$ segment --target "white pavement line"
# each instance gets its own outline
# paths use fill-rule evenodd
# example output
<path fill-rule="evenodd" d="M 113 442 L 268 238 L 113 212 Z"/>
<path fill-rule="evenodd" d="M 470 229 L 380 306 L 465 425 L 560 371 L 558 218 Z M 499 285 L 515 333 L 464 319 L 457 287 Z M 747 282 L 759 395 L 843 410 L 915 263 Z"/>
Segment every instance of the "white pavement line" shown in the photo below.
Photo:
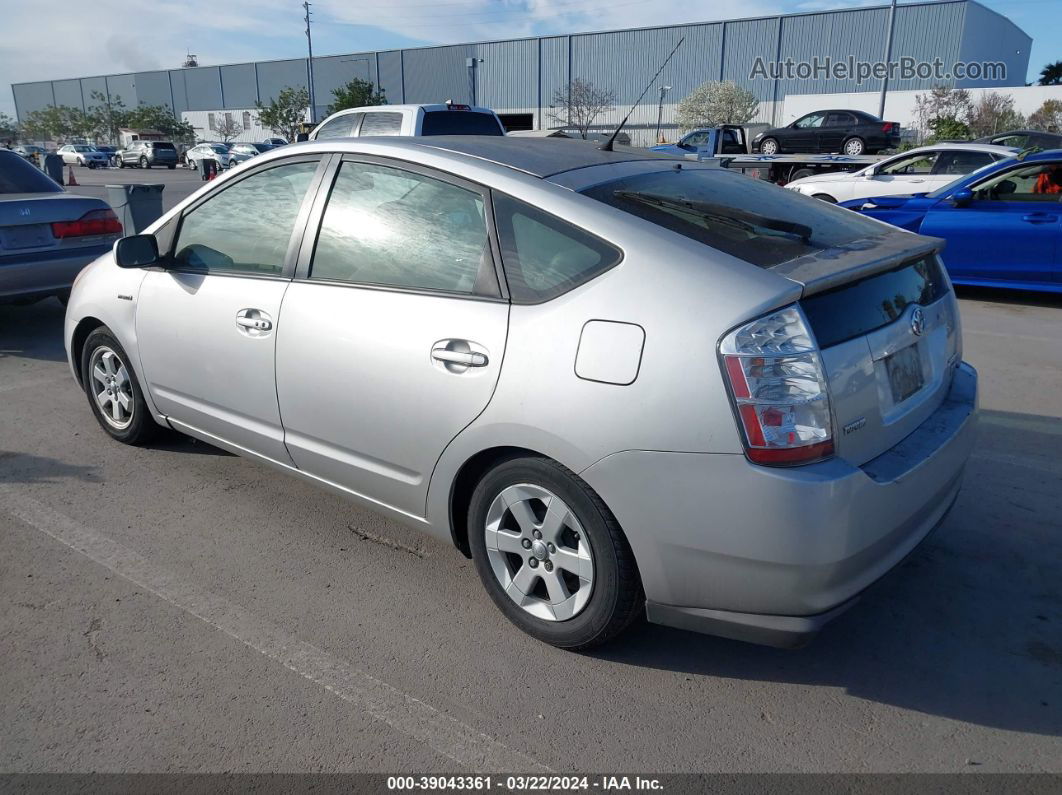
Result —
<path fill-rule="evenodd" d="M 550 773 L 550 768 L 376 678 L 353 667 L 351 663 L 292 636 L 273 623 L 220 596 L 187 583 L 120 544 L 6 485 L 0 485 L 0 502 L 11 515 L 253 649 L 365 711 L 377 719 L 477 773 Z"/>

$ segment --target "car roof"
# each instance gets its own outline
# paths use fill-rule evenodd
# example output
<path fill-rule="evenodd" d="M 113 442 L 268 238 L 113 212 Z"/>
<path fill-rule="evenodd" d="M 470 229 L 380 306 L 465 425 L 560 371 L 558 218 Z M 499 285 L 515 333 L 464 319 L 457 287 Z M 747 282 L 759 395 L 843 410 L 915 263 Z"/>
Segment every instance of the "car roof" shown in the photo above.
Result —
<path fill-rule="evenodd" d="M 1019 151 L 1016 147 L 974 142 L 943 142 L 935 144 L 921 146 L 898 154 L 910 154 L 924 151 L 937 150 L 983 152 L 1008 156 L 1012 156 Z"/>
<path fill-rule="evenodd" d="M 593 166 L 644 160 L 671 160 L 675 159 L 648 150 L 619 146 L 613 151 L 601 150 L 596 143 L 579 139 L 462 135 L 445 136 L 372 138 L 376 141 L 402 147 L 418 147 L 449 151 L 481 159 L 541 178 L 547 178 L 560 173 Z"/>
<path fill-rule="evenodd" d="M 344 109 L 333 114 L 329 117 L 358 112 L 395 111 L 401 111 L 421 109 L 428 111 L 438 111 L 447 110 L 450 105 L 443 103 L 428 103 L 426 104 L 392 104 L 356 107 Z M 463 109 L 455 112 L 474 112 L 490 114 L 495 114 L 491 108 L 480 106 L 462 106 Z"/>

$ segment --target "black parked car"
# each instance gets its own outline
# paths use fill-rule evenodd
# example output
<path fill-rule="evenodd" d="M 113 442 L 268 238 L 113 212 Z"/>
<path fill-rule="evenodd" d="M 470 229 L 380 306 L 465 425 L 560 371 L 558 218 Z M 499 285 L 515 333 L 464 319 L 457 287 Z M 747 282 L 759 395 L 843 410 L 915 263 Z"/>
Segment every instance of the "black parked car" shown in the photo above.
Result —
<path fill-rule="evenodd" d="M 1032 130 L 1012 130 L 976 139 L 975 143 L 984 143 L 1015 147 L 1019 149 L 1039 148 L 1044 150 L 1062 148 L 1062 135 L 1055 133 Z"/>
<path fill-rule="evenodd" d="M 785 127 L 766 130 L 755 137 L 752 143 L 753 151 L 765 154 L 794 153 L 828 153 L 841 152 L 848 155 L 859 155 L 879 152 L 885 149 L 894 148 L 900 144 L 900 124 L 883 120 L 864 112 L 852 110 L 823 110 L 807 114 Z"/>
<path fill-rule="evenodd" d="M 153 166 L 165 166 L 171 169 L 175 169 L 178 161 L 178 155 L 174 144 L 170 142 L 137 140 L 131 143 L 115 155 L 118 167 L 136 166 L 142 168 L 149 168 Z"/>

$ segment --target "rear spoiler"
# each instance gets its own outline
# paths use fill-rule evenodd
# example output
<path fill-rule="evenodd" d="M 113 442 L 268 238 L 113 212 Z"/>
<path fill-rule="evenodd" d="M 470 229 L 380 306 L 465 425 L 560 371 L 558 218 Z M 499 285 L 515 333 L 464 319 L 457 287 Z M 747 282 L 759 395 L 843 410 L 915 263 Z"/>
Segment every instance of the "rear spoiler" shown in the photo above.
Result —
<path fill-rule="evenodd" d="M 946 244 L 943 239 L 919 235 L 898 230 L 878 236 L 856 240 L 845 244 L 821 250 L 771 267 L 770 271 L 801 284 L 805 296 L 824 291 L 898 266 L 904 263 L 941 252 Z"/>

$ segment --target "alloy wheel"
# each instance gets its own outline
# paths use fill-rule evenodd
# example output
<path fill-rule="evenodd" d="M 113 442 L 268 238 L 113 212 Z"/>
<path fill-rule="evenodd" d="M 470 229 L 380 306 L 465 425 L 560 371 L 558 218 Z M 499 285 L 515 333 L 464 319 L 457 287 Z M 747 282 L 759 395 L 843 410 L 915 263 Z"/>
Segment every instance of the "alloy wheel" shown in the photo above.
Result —
<path fill-rule="evenodd" d="M 128 428 L 133 419 L 134 401 L 131 382 L 126 365 L 114 350 L 106 346 L 100 346 L 93 351 L 89 365 L 92 382 L 91 391 L 101 416 L 113 429 L 122 430 Z"/>
<path fill-rule="evenodd" d="M 525 483 L 509 486 L 499 493 L 488 508 L 484 530 L 487 557 L 495 577 L 511 600 L 529 614 L 546 621 L 563 621 L 576 617 L 586 606 L 593 590 L 595 565 L 589 539 L 575 515 L 561 498 L 543 487 Z"/>

